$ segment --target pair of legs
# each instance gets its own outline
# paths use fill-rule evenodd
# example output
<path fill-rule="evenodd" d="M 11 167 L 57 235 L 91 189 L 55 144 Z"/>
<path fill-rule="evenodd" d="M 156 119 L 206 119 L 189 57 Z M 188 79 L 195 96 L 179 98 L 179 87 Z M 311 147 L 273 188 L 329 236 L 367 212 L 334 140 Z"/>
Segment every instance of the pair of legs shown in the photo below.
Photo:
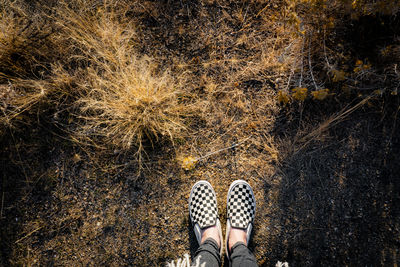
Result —
<path fill-rule="evenodd" d="M 211 184 L 205 181 L 199 181 L 192 188 L 189 200 L 189 209 L 190 217 L 199 246 L 193 259 L 192 266 L 221 266 L 222 247 L 225 246 L 230 265 L 235 267 L 242 266 L 247 266 L 252 267 L 257 265 L 254 255 L 250 251 L 247 246 L 249 242 L 255 215 L 255 201 L 254 194 L 249 184 L 242 180 L 237 180 L 231 184 L 227 197 L 227 226 L 225 238 L 225 244 L 223 241 L 221 227 L 218 215 L 216 196 Z"/>

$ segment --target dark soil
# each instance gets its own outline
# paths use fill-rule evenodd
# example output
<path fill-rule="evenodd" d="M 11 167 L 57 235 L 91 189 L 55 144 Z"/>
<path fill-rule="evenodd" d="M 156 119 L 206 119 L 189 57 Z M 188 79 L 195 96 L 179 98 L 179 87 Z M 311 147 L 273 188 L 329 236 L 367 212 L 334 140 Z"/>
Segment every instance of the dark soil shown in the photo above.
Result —
<path fill-rule="evenodd" d="M 378 100 L 373 106 L 361 108 L 343 121 L 326 131 L 300 151 L 301 143 L 292 142 L 301 134 L 302 125 L 317 125 L 312 110 L 304 109 L 302 121 L 290 119 L 283 113 L 276 122 L 274 133 L 280 146 L 281 163 L 268 170 L 252 168 L 245 170 L 237 159 L 246 155 L 245 151 L 228 152 L 198 166 L 195 172 L 182 172 L 168 155 L 168 151 L 151 155 L 159 163 L 149 163 L 149 170 L 136 177 L 136 170 L 128 168 L 113 172 L 100 170 L 84 155 L 77 162 L 73 147 L 41 129 L 20 147 L 15 146 L 15 137 L 3 140 L 2 173 L 1 265 L 32 263 L 43 265 L 54 265 L 80 262 L 84 265 L 160 265 L 197 248 L 187 216 L 187 198 L 192 184 L 199 179 L 209 179 L 215 187 L 218 197 L 221 219 L 225 218 L 223 201 L 230 182 L 239 177 L 250 181 L 256 192 L 258 208 L 253 241 L 250 246 L 261 266 L 274 266 L 278 260 L 290 262 L 290 266 L 319 265 L 394 266 L 399 263 L 400 227 L 400 184 L 398 179 L 400 144 L 396 103 L 383 104 Z M 173 162 L 167 165 L 159 162 Z"/>
<path fill-rule="evenodd" d="M 278 214 L 274 214 L 274 223 L 280 230 L 278 242 L 274 244 L 271 254 L 265 257 L 271 259 L 285 259 L 293 266 L 395 266 L 399 263 L 400 227 L 399 229 L 400 195 L 399 173 L 400 133 L 398 124 L 396 104 L 392 103 L 385 107 L 383 112 L 374 108 L 362 108 L 344 121 L 330 129 L 318 140 L 313 141 L 303 150 L 294 155 L 288 155 L 277 175 L 281 180 L 278 199 Z M 288 124 L 284 127 L 278 123 L 277 134 L 292 133 L 289 129 L 297 126 Z"/>

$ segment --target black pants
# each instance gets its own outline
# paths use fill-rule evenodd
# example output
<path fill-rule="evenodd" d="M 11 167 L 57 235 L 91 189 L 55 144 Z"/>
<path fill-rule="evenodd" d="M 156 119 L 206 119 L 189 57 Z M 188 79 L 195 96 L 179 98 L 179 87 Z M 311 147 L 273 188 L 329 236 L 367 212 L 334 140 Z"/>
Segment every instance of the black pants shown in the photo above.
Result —
<path fill-rule="evenodd" d="M 192 263 L 192 266 L 196 266 L 215 267 L 220 266 L 221 260 L 218 246 L 216 242 L 212 238 L 208 238 L 204 243 L 200 245 L 195 254 L 195 257 Z M 231 249 L 230 262 L 230 266 L 235 267 L 244 267 L 242 266 L 250 267 L 254 267 L 258 266 L 255 258 L 253 254 L 249 250 L 245 244 L 241 242 L 237 242 Z"/>

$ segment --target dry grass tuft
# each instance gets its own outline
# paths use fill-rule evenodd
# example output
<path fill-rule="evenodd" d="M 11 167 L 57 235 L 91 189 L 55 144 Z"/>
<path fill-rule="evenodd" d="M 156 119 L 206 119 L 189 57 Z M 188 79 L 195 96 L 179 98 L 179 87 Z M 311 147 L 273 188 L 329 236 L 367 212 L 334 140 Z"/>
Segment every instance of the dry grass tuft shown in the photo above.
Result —
<path fill-rule="evenodd" d="M 159 136 L 167 136 L 172 140 L 184 128 L 183 117 L 190 113 L 190 108 L 179 100 L 182 94 L 172 76 L 167 72 L 155 76 L 151 61 L 145 58 L 137 58 L 133 55 L 129 55 L 129 59 L 118 61 L 120 62 L 114 71 L 110 70 L 103 72 L 95 67 L 88 67 L 86 81 L 78 85 L 85 95 L 76 102 L 80 107 L 82 123 L 80 127 L 80 136 L 90 135 L 98 137 L 104 137 L 106 142 L 128 150 L 134 144 L 140 153 L 143 148 L 142 144 L 145 137 L 157 140 Z"/>
<path fill-rule="evenodd" d="M 72 79 L 75 86 L 73 91 L 78 92 L 79 96 L 75 104 L 77 108 L 75 114 L 77 118 L 75 135 L 79 141 L 92 144 L 98 147 L 106 147 L 110 145 L 115 148 L 124 151 L 134 147 L 140 160 L 146 139 L 153 142 L 164 136 L 173 141 L 185 129 L 184 118 L 191 114 L 192 106 L 184 101 L 189 95 L 183 87 L 184 83 L 182 77 L 173 76 L 168 69 L 161 69 L 156 61 L 146 56 L 140 56 L 134 47 L 138 42 L 133 23 L 125 22 L 117 16 L 113 4 L 105 3 L 95 8 L 95 14 L 80 14 L 65 5 L 58 23 L 62 25 L 65 35 L 69 37 L 71 58 L 75 60 L 80 67 L 69 71 L 59 68 L 55 75 L 60 82 L 67 78 Z"/>

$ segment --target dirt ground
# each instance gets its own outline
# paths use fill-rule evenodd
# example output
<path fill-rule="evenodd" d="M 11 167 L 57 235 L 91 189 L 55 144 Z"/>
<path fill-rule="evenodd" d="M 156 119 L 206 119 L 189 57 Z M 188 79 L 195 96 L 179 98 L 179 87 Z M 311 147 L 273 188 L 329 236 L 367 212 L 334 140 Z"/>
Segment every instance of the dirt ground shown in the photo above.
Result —
<path fill-rule="evenodd" d="M 20 131 L 7 130 L 0 140 L 1 195 L 0 234 L 0 266 L 164 266 L 166 262 L 182 257 L 186 253 L 193 255 L 197 246 L 188 218 L 187 202 L 192 184 L 201 179 L 209 181 L 216 191 L 220 217 L 224 230 L 226 217 L 226 196 L 230 183 L 237 179 L 249 181 L 256 195 L 257 209 L 253 239 L 249 246 L 254 253 L 260 266 L 274 266 L 279 261 L 286 261 L 291 266 L 397 266 L 400 262 L 400 164 L 399 96 L 386 95 L 365 101 L 365 95 L 334 96 L 325 101 L 317 102 L 307 99 L 304 103 L 287 106 L 279 105 L 276 100 L 276 89 L 279 85 L 279 74 L 267 72 L 253 76 L 245 71 L 248 65 L 234 64 L 229 59 L 246 53 L 246 60 L 257 57 L 260 53 L 256 48 L 238 47 L 234 41 L 241 33 L 231 40 L 225 38 L 229 33 L 212 23 L 218 24 L 223 7 L 211 7 L 207 10 L 214 15 L 200 14 L 201 8 L 181 8 L 181 3 L 177 2 L 163 8 L 163 15 L 157 14 L 157 8 L 139 21 L 145 26 L 142 53 L 156 54 L 164 51 L 162 60 L 167 64 L 179 57 L 186 62 L 207 61 L 226 59 L 223 70 L 217 66 L 207 70 L 194 66 L 192 70 L 198 81 L 197 94 L 209 102 L 204 115 L 192 118 L 190 135 L 174 144 L 167 141 L 152 146 L 147 144 L 145 167 L 139 175 L 135 157 L 128 153 L 103 156 L 99 161 L 95 151 L 77 146 L 69 141 L 64 132 L 45 119 L 38 118 L 39 124 L 22 126 Z M 192 170 L 182 170 L 180 159 L 187 156 L 200 157 L 231 146 L 235 146 L 200 160 Z M 209 100 L 202 79 L 204 75 L 215 78 L 217 84 L 227 83 Z M 253 40 L 269 39 L 268 30 L 261 27 L 251 31 Z M 195 34 L 208 30 L 212 40 L 203 40 Z M 241 69 L 237 84 L 228 77 Z M 187 25 L 187 34 L 178 33 L 181 25 Z M 232 28 L 238 27 L 232 18 Z M 353 112 L 342 114 L 356 106 Z M 260 24 L 255 18 L 254 27 Z M 193 20 L 192 16 L 204 19 Z M 221 50 L 211 50 L 215 46 Z"/>
<path fill-rule="evenodd" d="M 17 162 L 7 161 L 7 154 L 2 156 L 3 192 L 1 246 L 3 266 L 10 261 L 15 264 L 60 265 L 58 264 L 155 266 L 187 253 L 194 253 L 196 246 L 191 228 L 188 222 L 187 201 L 191 186 L 199 179 L 206 179 L 213 184 L 218 197 L 218 205 L 222 222 L 226 218 L 224 202 L 229 184 L 239 178 L 247 180 L 254 188 L 258 207 L 253 240 L 250 246 L 261 266 L 274 266 L 278 260 L 289 262 L 291 266 L 317 265 L 366 265 L 395 266 L 399 261 L 399 165 L 397 161 L 400 151 L 398 120 L 389 107 L 394 103 L 389 103 L 384 114 L 375 107 L 361 108 L 305 146 L 296 142 L 301 124 L 317 125 L 318 121 L 309 118 L 310 111 L 304 111 L 302 123 L 298 118 L 290 119 L 284 114 L 278 115 L 273 128 L 279 161 L 274 161 L 265 149 L 256 146 L 255 141 L 209 158 L 191 171 L 183 171 L 169 155 L 169 150 L 154 154 L 155 162 L 149 164 L 150 169 L 137 178 L 134 170 L 127 167 L 114 175 L 97 169 L 84 155 L 78 162 L 72 147 L 29 144 L 30 139 L 14 158 L 30 155 L 31 165 L 24 170 Z M 213 133 L 207 138 L 197 138 L 196 149 L 206 152 Z M 229 147 L 233 138 L 227 133 L 223 139 L 214 141 Z M 34 182 L 24 174 L 43 173 Z M 42 128 L 40 136 L 53 135 Z M 266 159 L 258 159 L 262 153 Z"/>

